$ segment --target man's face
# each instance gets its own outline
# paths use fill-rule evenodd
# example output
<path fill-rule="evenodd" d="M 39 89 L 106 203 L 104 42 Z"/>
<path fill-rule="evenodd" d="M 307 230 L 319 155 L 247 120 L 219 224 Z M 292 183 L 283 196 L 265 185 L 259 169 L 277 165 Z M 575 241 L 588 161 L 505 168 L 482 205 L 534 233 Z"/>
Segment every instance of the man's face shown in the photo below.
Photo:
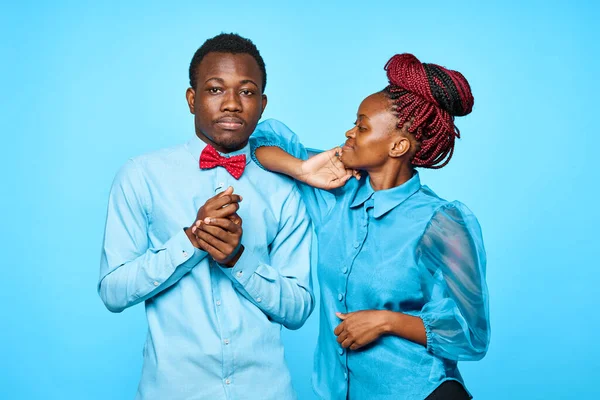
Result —
<path fill-rule="evenodd" d="M 203 58 L 197 70 L 196 88 L 189 88 L 186 93 L 190 112 L 195 115 L 195 130 L 198 137 L 221 152 L 226 153 L 238 150 L 245 146 L 250 136 L 253 132 L 267 104 L 267 98 L 262 92 L 262 73 L 255 59 L 250 54 L 238 54 L 211 52 Z"/>

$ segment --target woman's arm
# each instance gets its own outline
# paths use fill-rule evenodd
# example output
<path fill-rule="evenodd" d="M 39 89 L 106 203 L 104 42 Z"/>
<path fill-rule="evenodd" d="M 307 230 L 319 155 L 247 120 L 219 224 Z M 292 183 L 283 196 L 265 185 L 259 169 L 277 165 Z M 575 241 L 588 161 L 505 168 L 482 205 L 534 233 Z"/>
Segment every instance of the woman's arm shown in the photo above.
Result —
<path fill-rule="evenodd" d="M 427 341 L 426 330 L 423 322 L 421 318 L 398 312 L 387 310 L 364 310 L 345 314 L 339 313 L 335 314 L 343 321 L 335 328 L 334 333 L 338 336 L 337 340 L 342 347 L 356 350 L 376 340 L 383 335 L 392 335 L 400 337 L 422 345 L 426 347 Z"/>
<path fill-rule="evenodd" d="M 295 157 L 278 147 L 272 146 L 266 146 L 264 147 L 260 147 L 255 150 L 255 155 L 263 167 L 271 171 L 285 174 L 295 179 L 297 179 L 303 160 Z"/>
<path fill-rule="evenodd" d="M 316 228 L 333 209 L 336 203 L 336 197 L 345 190 L 345 186 L 332 192 L 330 188 L 341 187 L 345 182 L 340 176 L 345 174 L 345 170 L 328 181 L 334 184 L 318 184 L 308 179 L 305 172 L 313 167 L 319 167 L 319 163 L 327 165 L 332 157 L 336 158 L 335 151 L 323 152 L 309 159 L 307 150 L 299 141 L 297 135 L 281 122 L 271 119 L 260 123 L 250 139 L 252 158 L 259 167 L 289 175 L 296 180 L 296 184 L 307 207 L 310 216 Z M 313 184 L 318 187 L 325 187 L 330 190 L 324 190 L 311 186 Z M 338 159 L 339 164 L 335 164 L 337 169 L 341 164 Z"/>
<path fill-rule="evenodd" d="M 481 231 L 477 220 L 468 208 L 459 202 L 452 202 L 437 211 L 429 223 L 417 248 L 416 255 L 419 264 L 428 278 L 424 283 L 429 298 L 419 314 L 425 326 L 427 335 L 427 350 L 440 357 L 455 360 L 478 360 L 484 357 L 488 348 L 490 336 L 490 326 L 486 277 L 486 258 Z"/>
<path fill-rule="evenodd" d="M 262 166 L 271 171 L 282 173 L 311 186 L 316 188 L 328 190 L 338 188 L 344 185 L 353 175 L 352 170 L 347 170 L 339 159 L 339 155 L 342 150 L 338 147 L 318 154 L 306 160 L 302 160 L 291 155 L 278 147 L 272 146 L 264 146 L 255 149 L 255 155 Z"/>
<path fill-rule="evenodd" d="M 383 335 L 394 335 L 426 346 L 429 351 L 439 357 L 455 360 L 477 360 L 482 358 L 486 353 L 489 342 L 490 332 L 487 285 L 485 279 L 486 257 L 480 227 L 474 215 L 462 203 L 454 202 L 443 207 L 436 212 L 425 230 L 416 252 L 419 265 L 426 271 L 424 286 L 428 295 L 428 300 L 416 316 L 385 310 L 367 310 L 337 315 L 342 321 L 334 331 L 343 347 L 355 350 L 376 340 Z"/>

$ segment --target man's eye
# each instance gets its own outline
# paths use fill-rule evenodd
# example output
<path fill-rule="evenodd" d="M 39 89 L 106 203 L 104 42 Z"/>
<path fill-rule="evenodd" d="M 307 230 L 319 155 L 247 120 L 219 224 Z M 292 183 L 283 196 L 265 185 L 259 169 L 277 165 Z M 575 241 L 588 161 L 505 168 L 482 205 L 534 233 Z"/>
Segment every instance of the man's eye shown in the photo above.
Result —
<path fill-rule="evenodd" d="M 254 94 L 254 92 L 250 90 L 243 90 L 239 93 L 243 94 L 241 95 L 250 96 Z"/>
<path fill-rule="evenodd" d="M 217 94 L 221 92 L 221 88 L 218 88 L 215 87 L 207 89 L 208 92 L 212 94 Z"/>

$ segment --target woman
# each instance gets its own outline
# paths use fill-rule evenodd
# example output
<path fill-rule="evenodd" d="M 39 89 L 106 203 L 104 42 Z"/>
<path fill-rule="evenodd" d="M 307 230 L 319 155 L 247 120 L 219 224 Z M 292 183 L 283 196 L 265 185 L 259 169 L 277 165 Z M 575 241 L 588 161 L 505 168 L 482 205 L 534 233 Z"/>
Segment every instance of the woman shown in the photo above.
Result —
<path fill-rule="evenodd" d="M 421 64 L 412 54 L 395 55 L 385 66 L 390 84 L 384 90 L 368 96 L 360 105 L 354 127 L 347 132 L 345 145 L 310 158 L 289 129 L 277 121 L 265 121 L 254 137 L 255 159 L 266 168 L 289 175 L 298 181 L 316 228 L 319 247 L 318 276 L 321 289 L 320 329 L 313 380 L 315 391 L 322 399 L 469 399 L 457 366 L 457 360 L 479 360 L 486 354 L 489 340 L 489 323 L 484 250 L 479 224 L 469 209 L 460 202 L 449 202 L 440 198 L 429 188 L 421 185 L 416 168 L 441 168 L 450 160 L 458 132 L 453 118 L 471 113 L 473 99 L 468 82 L 460 73 L 432 64 Z M 351 180 L 352 171 L 360 171 L 364 177 Z"/>

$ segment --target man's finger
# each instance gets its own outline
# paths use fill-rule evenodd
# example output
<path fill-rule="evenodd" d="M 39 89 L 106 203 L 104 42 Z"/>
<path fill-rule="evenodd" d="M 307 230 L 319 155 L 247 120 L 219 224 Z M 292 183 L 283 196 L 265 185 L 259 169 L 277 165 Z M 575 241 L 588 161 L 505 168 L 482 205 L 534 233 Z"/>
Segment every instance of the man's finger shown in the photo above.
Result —
<path fill-rule="evenodd" d="M 233 194 L 234 190 L 235 189 L 231 186 L 228 187 L 228 188 L 223 191 L 216 194 L 213 198 L 215 199 L 224 195 L 229 195 Z"/>
<path fill-rule="evenodd" d="M 231 215 L 227 217 L 227 218 L 231 220 L 234 224 L 242 226 L 242 220 L 237 213 L 235 213 Z"/>
<path fill-rule="evenodd" d="M 221 228 L 230 233 L 235 234 L 239 233 L 241 231 L 241 227 L 228 218 L 222 218 L 206 217 L 203 222 L 205 223 L 202 225 L 208 227 L 213 226 Z M 239 218 L 241 222 L 241 218 L 237 217 Z"/>
<path fill-rule="evenodd" d="M 197 237 L 197 240 L 202 249 L 206 251 L 213 259 L 218 260 L 222 260 L 226 258 L 226 256 L 220 251 L 212 245 L 202 239 Z"/>
<path fill-rule="evenodd" d="M 234 194 L 225 194 L 216 198 L 210 199 L 207 203 L 209 210 L 215 210 L 220 209 L 228 204 L 235 203 L 239 203 L 241 200 L 241 196 Z"/>
<path fill-rule="evenodd" d="M 221 258 L 225 258 L 231 252 L 227 250 L 233 250 L 233 246 L 231 244 L 227 243 L 207 232 L 199 228 L 196 232 L 196 238 L 200 239 L 209 244 L 222 254 L 225 255 Z"/>
<path fill-rule="evenodd" d="M 214 218 L 225 218 L 236 213 L 239 209 L 239 203 L 235 202 L 227 205 L 216 210 L 210 211 L 209 217 Z"/>
<path fill-rule="evenodd" d="M 225 243 L 229 243 L 232 239 L 231 233 L 220 227 L 207 225 L 206 223 L 202 223 L 198 229 L 203 231 L 211 235 Z"/>
<path fill-rule="evenodd" d="M 231 186 L 229 186 L 226 190 L 217 194 L 214 198 L 219 197 L 225 195 L 232 195 L 234 192 L 234 188 Z M 243 199 L 241 195 L 238 195 L 240 200 L 238 201 L 242 201 L 242 199 Z"/>

